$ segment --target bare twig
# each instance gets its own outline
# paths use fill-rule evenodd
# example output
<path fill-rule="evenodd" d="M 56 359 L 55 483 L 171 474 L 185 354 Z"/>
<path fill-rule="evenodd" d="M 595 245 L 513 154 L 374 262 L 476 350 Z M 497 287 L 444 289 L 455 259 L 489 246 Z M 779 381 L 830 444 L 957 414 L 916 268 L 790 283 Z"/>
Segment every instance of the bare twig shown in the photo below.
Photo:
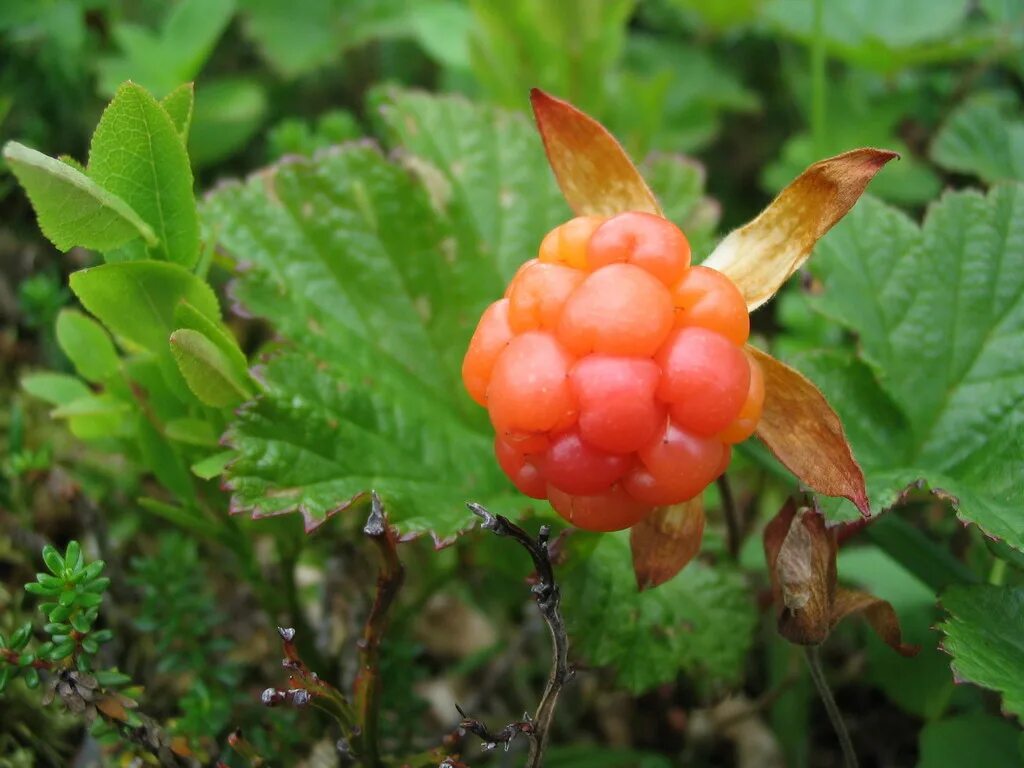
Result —
<path fill-rule="evenodd" d="M 537 768 L 541 765 L 558 698 L 565 684 L 573 674 L 568 662 L 568 639 L 565 624 L 560 608 L 560 593 L 555 578 L 548 543 L 550 528 L 546 525 L 541 527 L 536 539 L 503 516 L 493 514 L 479 504 L 469 503 L 468 508 L 482 520 L 481 527 L 501 536 L 513 538 L 531 555 L 537 574 L 537 582 L 532 588 L 540 612 L 551 634 L 553 654 L 551 670 L 541 701 L 532 719 L 526 715 L 522 721 L 511 723 L 497 732 L 492 732 L 478 721 L 464 716 L 462 727 L 482 737 L 491 749 L 499 743 L 507 745 L 519 734 L 525 735 L 531 743 L 526 768 Z"/>
<path fill-rule="evenodd" d="M 739 518 L 739 514 L 727 475 L 723 473 L 716 480 L 727 530 L 727 544 L 730 555 L 735 559 L 738 555 L 740 550 L 742 534 L 742 528 Z"/>
<path fill-rule="evenodd" d="M 818 646 L 811 645 L 804 648 L 806 658 L 812 679 L 818 691 L 841 746 L 843 757 L 843 764 L 845 768 L 857 768 L 858 762 L 848 730 L 826 679 L 821 662 Z"/>
<path fill-rule="evenodd" d="M 363 636 L 359 643 L 359 667 L 354 686 L 357 722 L 360 729 L 358 740 L 362 762 L 368 768 L 376 768 L 380 763 L 378 737 L 380 686 L 379 652 L 381 641 L 388 624 L 388 611 L 400 589 L 404 578 L 404 568 L 397 554 L 397 536 L 388 524 L 380 497 L 374 491 L 372 495 L 371 512 L 363 531 L 378 547 L 381 559 L 374 602 L 364 627 Z"/>

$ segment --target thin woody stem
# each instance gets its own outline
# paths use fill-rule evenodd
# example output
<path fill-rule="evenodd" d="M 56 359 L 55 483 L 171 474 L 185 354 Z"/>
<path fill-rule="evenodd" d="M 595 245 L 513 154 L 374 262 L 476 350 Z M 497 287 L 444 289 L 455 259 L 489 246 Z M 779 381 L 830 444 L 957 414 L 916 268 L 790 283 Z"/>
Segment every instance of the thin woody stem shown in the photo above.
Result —
<path fill-rule="evenodd" d="M 847 727 L 826 679 L 822 665 L 818 646 L 805 646 L 805 655 L 812 679 L 818 691 L 841 746 L 844 768 L 858 768 L 858 762 Z"/>
<path fill-rule="evenodd" d="M 359 643 L 359 669 L 355 684 L 355 702 L 357 719 L 360 729 L 358 738 L 359 752 L 363 765 L 374 768 L 380 764 L 379 745 L 379 715 L 380 681 L 379 656 L 380 644 L 389 621 L 388 612 L 404 580 L 404 568 L 398 557 L 396 535 L 388 524 L 379 495 L 373 493 L 370 515 L 363 531 L 379 548 L 381 559 L 375 599 L 364 628 L 363 636 Z"/>
<path fill-rule="evenodd" d="M 560 608 L 560 592 L 555 578 L 548 545 L 549 526 L 542 526 L 536 539 L 503 516 L 494 515 L 479 504 L 469 503 L 470 510 L 482 519 L 482 527 L 498 535 L 513 538 L 531 555 L 539 582 L 532 588 L 540 612 L 548 627 L 552 642 L 552 665 L 544 692 L 533 718 L 508 725 L 498 733 L 491 733 L 480 721 L 464 718 L 462 726 L 493 744 L 500 742 L 507 744 L 521 732 L 529 738 L 530 745 L 526 768 L 537 768 L 541 766 L 559 696 L 565 684 L 573 674 L 568 662 L 568 638 L 564 620 Z"/>

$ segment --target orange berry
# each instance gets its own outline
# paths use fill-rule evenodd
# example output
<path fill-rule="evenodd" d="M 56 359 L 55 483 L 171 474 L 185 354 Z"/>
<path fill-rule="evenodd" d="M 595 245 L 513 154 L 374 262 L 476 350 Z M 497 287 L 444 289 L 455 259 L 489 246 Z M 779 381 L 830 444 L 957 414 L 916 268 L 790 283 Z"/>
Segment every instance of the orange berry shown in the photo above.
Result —
<path fill-rule="evenodd" d="M 573 219 L 550 231 L 542 241 L 539 251 L 539 261 L 547 263 L 560 263 L 576 269 L 587 269 L 586 253 L 588 243 L 594 231 L 606 220 L 602 216 L 582 216 Z"/>
<path fill-rule="evenodd" d="M 665 421 L 667 414 L 666 407 L 654 398 L 660 377 L 659 367 L 650 359 L 593 354 L 580 359 L 570 371 L 570 381 L 577 399 L 579 410 L 579 431 L 584 440 L 595 447 L 614 453 L 631 453 L 649 442 Z"/>
<path fill-rule="evenodd" d="M 534 265 L 538 263 L 538 259 L 534 258 L 526 261 L 518 268 L 512 279 L 509 283 L 503 295 L 503 298 L 509 298 L 510 295 L 520 276 L 526 271 Z"/>
<path fill-rule="evenodd" d="M 623 480 L 624 489 L 634 498 L 642 502 L 659 506 L 679 503 L 696 497 L 716 476 L 726 447 L 716 439 L 703 438 L 683 430 L 669 421 L 660 436 L 637 453 L 640 462 Z"/>
<path fill-rule="evenodd" d="M 743 345 L 748 339 L 750 327 L 749 315 L 745 301 L 740 291 L 728 277 L 717 270 L 702 266 L 693 266 L 672 289 L 672 297 L 675 310 L 674 327 L 702 327 L 722 335 L 737 345 Z"/>
<path fill-rule="evenodd" d="M 604 492 L 623 476 L 630 467 L 632 460 L 630 456 L 605 452 L 590 445 L 580 437 L 579 431 L 573 429 L 554 438 L 541 463 L 544 475 L 550 485 L 568 493 L 589 495 Z"/>
<path fill-rule="evenodd" d="M 500 437 L 513 432 L 539 432 L 567 428 L 574 423 L 576 414 L 575 400 L 568 382 L 568 372 L 574 360 L 551 334 L 537 331 L 529 331 L 512 338 L 495 363 L 487 393 L 487 405 L 492 422 Z"/>
<path fill-rule="evenodd" d="M 763 372 L 759 364 L 751 356 L 746 355 L 750 370 L 750 382 L 746 398 L 736 419 L 724 430 L 718 435 L 718 439 L 730 444 L 735 444 L 747 439 L 755 432 L 762 413 L 765 396 L 765 388 Z"/>
<path fill-rule="evenodd" d="M 680 280 L 689 266 L 691 254 L 687 238 L 673 223 L 662 217 L 652 214 L 640 212 L 626 212 L 617 215 L 602 224 L 592 235 L 587 250 L 587 264 L 592 269 L 620 262 L 630 263 L 642 268 L 666 285 L 670 287 Z"/>
<path fill-rule="evenodd" d="M 652 355 L 665 339 L 672 324 L 672 308 L 670 293 L 661 283 L 641 268 L 628 264 L 611 264 L 590 274 L 568 298 L 562 312 L 557 331 L 558 338 L 570 351 L 579 356 L 592 352 L 643 357 Z"/>
<path fill-rule="evenodd" d="M 528 455 L 507 443 L 500 438 L 496 438 L 494 448 L 499 465 L 519 491 L 532 498 L 539 499 L 546 499 L 546 481 L 536 462 L 537 457 Z"/>
<path fill-rule="evenodd" d="M 593 495 L 571 495 L 548 485 L 548 499 L 552 506 L 567 522 L 582 529 L 597 532 L 606 532 L 625 529 L 639 522 L 651 512 L 653 507 L 633 499 L 618 484 L 601 494 Z"/>
<path fill-rule="evenodd" d="M 710 436 L 724 430 L 739 414 L 748 392 L 751 372 L 743 351 L 718 333 L 694 326 L 673 331 L 654 359 L 661 366 L 662 376 L 657 393 L 659 398 L 668 403 L 671 417 L 682 428 L 697 435 Z"/>
<path fill-rule="evenodd" d="M 462 380 L 469 394 L 479 405 L 486 405 L 486 394 L 496 360 L 514 336 L 508 321 L 509 302 L 505 298 L 491 304 L 483 313 L 471 340 L 462 364 Z"/>
<path fill-rule="evenodd" d="M 567 298 L 586 276 L 584 272 L 563 265 L 537 262 L 519 273 L 508 296 L 509 304 L 508 316 L 510 326 L 515 333 L 536 329 L 551 330 L 555 329 Z"/>

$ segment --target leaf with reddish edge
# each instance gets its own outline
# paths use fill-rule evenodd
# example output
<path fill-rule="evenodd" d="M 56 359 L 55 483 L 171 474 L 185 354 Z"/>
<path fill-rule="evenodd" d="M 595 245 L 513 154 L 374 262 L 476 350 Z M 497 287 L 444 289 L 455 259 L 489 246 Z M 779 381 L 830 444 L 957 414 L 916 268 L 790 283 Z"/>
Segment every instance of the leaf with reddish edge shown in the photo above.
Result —
<path fill-rule="evenodd" d="M 799 507 L 791 497 L 777 515 L 766 527 L 763 536 L 763 544 L 777 613 L 779 634 L 791 642 L 803 645 L 816 645 L 825 641 L 832 627 L 831 608 L 836 587 L 836 562 L 837 546 L 835 536 L 826 529 L 824 517 L 820 512 L 807 507 Z"/>
<path fill-rule="evenodd" d="M 630 530 L 630 541 L 634 571 L 638 587 L 642 591 L 665 583 L 681 571 L 695 556 L 700 549 L 705 523 L 705 514 L 702 498 L 699 496 L 687 502 L 657 509 Z"/>
<path fill-rule="evenodd" d="M 616 139 L 600 123 L 568 103 L 535 88 L 531 90 L 531 101 L 538 128 L 543 140 L 548 159 L 565 199 L 577 215 L 613 215 L 627 211 L 641 211 L 662 216 L 662 210 L 640 173 Z"/>
<path fill-rule="evenodd" d="M 908 657 L 915 656 L 920 650 L 920 646 L 902 643 L 902 634 L 898 617 L 891 603 L 866 592 L 841 588 L 836 592 L 832 609 L 831 622 L 833 627 L 847 616 L 856 613 L 862 614 L 879 638 L 899 654 Z"/>
<path fill-rule="evenodd" d="M 746 349 L 760 365 L 765 379 L 765 401 L 756 434 L 778 460 L 806 486 L 824 495 L 844 497 L 852 501 L 864 516 L 871 514 L 863 472 L 853 455 L 839 418 L 818 388 L 799 372 L 748 344 Z"/>
<path fill-rule="evenodd" d="M 725 273 L 742 291 L 750 312 L 768 301 L 794 272 L 808 259 L 817 241 L 853 207 L 874 175 L 887 163 L 900 155 L 888 150 L 862 147 L 813 164 L 784 189 L 757 217 L 722 240 L 704 264 Z"/>

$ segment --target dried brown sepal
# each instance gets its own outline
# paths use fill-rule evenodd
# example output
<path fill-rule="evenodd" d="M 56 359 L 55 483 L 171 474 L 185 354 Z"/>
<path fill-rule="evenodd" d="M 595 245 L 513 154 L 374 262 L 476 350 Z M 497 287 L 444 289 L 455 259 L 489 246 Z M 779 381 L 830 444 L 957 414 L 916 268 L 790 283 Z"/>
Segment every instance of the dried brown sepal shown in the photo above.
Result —
<path fill-rule="evenodd" d="M 779 633 L 792 643 L 803 645 L 818 645 L 828 637 L 832 627 L 832 608 L 837 579 L 836 566 L 837 545 L 834 535 L 826 527 L 823 514 L 809 507 L 799 506 L 791 498 L 764 530 L 763 542 L 777 614 Z"/>
<path fill-rule="evenodd" d="M 598 122 L 567 102 L 552 96 L 538 89 L 532 89 L 531 100 L 536 121 L 549 161 L 566 201 L 577 215 L 613 215 L 626 211 L 640 211 L 662 215 L 660 206 L 641 175 L 617 140 Z"/>
<path fill-rule="evenodd" d="M 705 523 L 705 513 L 702 500 L 699 496 L 691 501 L 657 509 L 630 530 L 630 539 L 634 570 L 638 588 L 643 590 L 661 585 L 675 576 L 692 560 L 700 549 Z"/>
<path fill-rule="evenodd" d="M 876 173 L 898 154 L 889 150 L 860 148 L 820 161 L 810 166 L 788 186 L 752 221 L 727 235 L 703 264 L 727 274 L 741 290 L 751 311 L 768 301 L 791 275 L 808 259 L 816 242 L 852 208 Z"/>
<path fill-rule="evenodd" d="M 853 455 L 839 418 L 818 388 L 800 373 L 749 344 L 746 349 L 761 366 L 765 383 L 765 399 L 761 418 L 756 433 L 773 455 L 807 487 L 825 495 L 848 498 L 866 516 L 871 514 L 863 472 Z"/>
<path fill-rule="evenodd" d="M 121 722 L 127 722 L 128 718 L 128 714 L 123 697 L 115 693 L 104 696 L 96 700 L 95 706 L 106 718 Z"/>
<path fill-rule="evenodd" d="M 836 593 L 832 609 L 832 623 L 833 627 L 846 617 L 855 613 L 861 613 L 880 638 L 895 651 L 906 657 L 915 656 L 920 650 L 920 646 L 903 643 L 901 630 L 898 617 L 891 603 L 865 592 L 840 588 Z"/>

